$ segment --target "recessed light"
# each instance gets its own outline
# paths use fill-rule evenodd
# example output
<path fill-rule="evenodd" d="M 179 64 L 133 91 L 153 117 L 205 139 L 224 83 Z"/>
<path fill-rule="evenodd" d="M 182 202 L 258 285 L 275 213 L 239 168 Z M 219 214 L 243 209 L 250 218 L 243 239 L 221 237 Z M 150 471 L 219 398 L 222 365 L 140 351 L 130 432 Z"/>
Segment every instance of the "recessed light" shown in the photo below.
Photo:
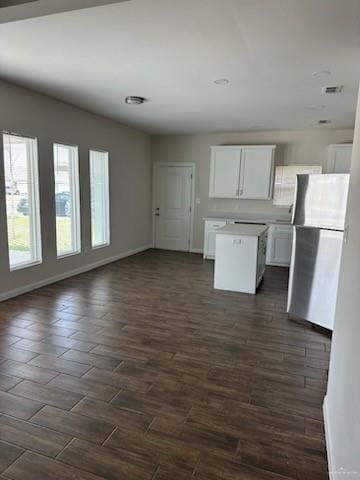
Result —
<path fill-rule="evenodd" d="M 325 106 L 327 105 L 309 105 L 305 108 L 312 110 L 321 110 L 327 107 Z"/>
<path fill-rule="evenodd" d="M 214 84 L 219 85 L 226 85 L 230 83 L 229 79 L 225 78 L 221 78 L 214 80 Z"/>
<path fill-rule="evenodd" d="M 318 70 L 320 71 L 315 71 L 311 74 L 315 77 L 321 77 L 319 78 L 327 77 L 331 75 L 331 71 L 329 70 Z"/>
<path fill-rule="evenodd" d="M 136 96 L 129 96 L 125 98 L 125 100 L 126 104 L 137 105 L 138 105 L 142 104 L 146 102 L 146 100 L 144 97 Z"/>

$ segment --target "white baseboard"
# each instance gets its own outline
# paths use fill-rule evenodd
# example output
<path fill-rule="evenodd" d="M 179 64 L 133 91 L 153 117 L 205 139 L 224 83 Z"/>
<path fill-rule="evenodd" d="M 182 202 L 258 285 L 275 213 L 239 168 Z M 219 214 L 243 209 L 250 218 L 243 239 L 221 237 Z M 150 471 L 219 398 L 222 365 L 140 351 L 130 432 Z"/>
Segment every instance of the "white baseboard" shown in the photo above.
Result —
<path fill-rule="evenodd" d="M 100 267 L 104 265 L 112 263 L 121 259 L 125 258 L 152 248 L 152 243 L 135 249 L 120 253 L 120 254 L 88 264 L 83 266 L 54 276 L 48 277 L 44 279 L 0 294 L 0 302 L 23 294 L 31 291 L 65 279 Z"/>
<path fill-rule="evenodd" d="M 327 401 L 327 396 L 325 396 L 323 404 L 323 412 L 324 422 L 325 436 L 327 455 L 329 478 L 330 480 L 334 480 L 333 470 L 332 465 L 333 467 L 332 456 L 332 448 L 331 433 L 329 420 L 328 416 Z"/>
<path fill-rule="evenodd" d="M 201 254 L 203 253 L 203 249 L 195 248 L 190 248 L 190 253 L 194 253 Z"/>

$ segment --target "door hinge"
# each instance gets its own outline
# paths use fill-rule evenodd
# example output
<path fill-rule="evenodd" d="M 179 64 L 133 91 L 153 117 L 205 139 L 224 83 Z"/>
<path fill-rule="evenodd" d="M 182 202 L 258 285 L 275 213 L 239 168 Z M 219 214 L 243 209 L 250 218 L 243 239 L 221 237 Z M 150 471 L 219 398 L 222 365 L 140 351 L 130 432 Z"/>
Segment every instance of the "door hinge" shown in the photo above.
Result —
<path fill-rule="evenodd" d="M 192 175 L 191 173 L 190 178 L 193 179 L 193 174 Z"/>
<path fill-rule="evenodd" d="M 190 205 L 189 210 L 190 213 L 192 211 L 192 207 Z"/>

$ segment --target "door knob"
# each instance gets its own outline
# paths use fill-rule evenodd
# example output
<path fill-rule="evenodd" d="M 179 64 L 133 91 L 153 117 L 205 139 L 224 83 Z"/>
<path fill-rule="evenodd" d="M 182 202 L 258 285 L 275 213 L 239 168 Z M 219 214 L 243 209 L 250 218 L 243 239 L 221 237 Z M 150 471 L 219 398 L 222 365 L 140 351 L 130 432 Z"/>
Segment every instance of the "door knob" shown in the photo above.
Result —
<path fill-rule="evenodd" d="M 160 216 L 160 214 L 161 213 L 157 212 L 156 211 L 155 216 Z"/>

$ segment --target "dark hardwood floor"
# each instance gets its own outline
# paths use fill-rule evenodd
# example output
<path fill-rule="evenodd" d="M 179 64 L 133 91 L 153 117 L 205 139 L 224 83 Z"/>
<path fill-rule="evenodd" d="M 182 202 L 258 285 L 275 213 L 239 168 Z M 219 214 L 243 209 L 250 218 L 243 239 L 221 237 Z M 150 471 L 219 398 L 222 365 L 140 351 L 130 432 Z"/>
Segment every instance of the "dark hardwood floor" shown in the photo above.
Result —
<path fill-rule="evenodd" d="M 150 251 L 41 289 L 0 304 L 0 478 L 18 480 L 124 480 L 286 480 L 321 480 L 328 479 L 322 417 L 322 403 L 326 385 L 330 341 L 327 336 L 302 324 L 289 321 L 285 312 L 287 280 L 287 269 L 269 267 L 257 296 L 218 291 L 212 289 L 212 262 L 205 261 L 198 255 L 156 251 Z"/>

